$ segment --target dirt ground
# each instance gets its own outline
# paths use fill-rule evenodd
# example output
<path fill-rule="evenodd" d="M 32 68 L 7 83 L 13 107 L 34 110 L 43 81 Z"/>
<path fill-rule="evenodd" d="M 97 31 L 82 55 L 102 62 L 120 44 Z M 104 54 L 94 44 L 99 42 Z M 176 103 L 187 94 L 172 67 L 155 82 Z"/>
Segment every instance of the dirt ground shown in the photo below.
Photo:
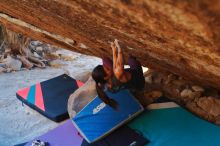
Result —
<path fill-rule="evenodd" d="M 48 67 L 45 69 L 38 69 L 38 68 L 31 70 L 25 70 L 16 72 L 8 73 L 4 73 L 0 74 L 0 116 L 1 120 L 0 125 L 0 146 L 10 146 L 30 140 L 37 136 L 39 136 L 62 123 L 56 123 L 46 118 L 37 112 L 28 107 L 20 102 L 16 97 L 16 91 L 27 86 L 29 86 L 38 82 L 46 80 L 55 77 L 64 73 L 69 73 L 73 77 L 77 76 L 83 73 L 91 71 L 97 64 L 101 63 L 101 60 L 97 58 L 67 51 L 62 49 L 62 53 L 72 54 L 74 59 L 71 61 L 63 61 L 63 66 L 58 68 L 54 68 Z"/>

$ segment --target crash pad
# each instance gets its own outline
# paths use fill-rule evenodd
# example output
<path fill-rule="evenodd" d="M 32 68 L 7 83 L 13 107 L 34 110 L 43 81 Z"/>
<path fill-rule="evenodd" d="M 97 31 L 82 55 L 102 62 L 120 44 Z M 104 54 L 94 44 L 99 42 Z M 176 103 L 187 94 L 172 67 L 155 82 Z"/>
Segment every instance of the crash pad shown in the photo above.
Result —
<path fill-rule="evenodd" d="M 72 120 L 67 120 L 65 123 L 50 131 L 45 134 L 34 139 L 27 143 L 25 146 L 31 146 L 32 141 L 36 140 L 40 140 L 46 142 L 48 142 L 50 146 L 81 146 L 83 139 L 80 135 L 77 130 L 73 125 L 71 121 Z"/>
<path fill-rule="evenodd" d="M 116 93 L 106 92 L 107 95 L 118 103 L 118 110 L 116 110 L 107 105 L 97 96 L 89 103 L 78 113 L 76 115 L 72 120 L 74 125 L 85 139 L 90 143 L 96 141 L 109 134 L 116 129 L 130 120 L 136 116 L 144 110 L 142 106 L 132 95 L 128 90 L 120 90 L 122 91 Z"/>
<path fill-rule="evenodd" d="M 198 146 L 216 146 L 220 145 L 220 141 L 219 137 L 220 133 L 220 126 L 210 123 L 196 116 L 183 108 L 172 102 L 162 102 L 160 103 L 155 103 L 151 104 L 145 112 L 139 116 L 129 123 L 130 127 L 138 131 L 146 138 L 150 141 L 147 145 L 148 146 L 185 146 L 189 145 Z"/>
<path fill-rule="evenodd" d="M 77 89 L 81 86 L 83 85 L 83 83 L 74 79 L 69 76 L 65 74 L 64 74 L 57 77 L 38 83 L 35 84 L 29 87 L 24 88 L 20 90 L 16 93 L 17 98 L 27 105 L 34 109 L 43 115 L 54 121 L 59 122 L 68 118 L 67 105 L 68 99 L 70 95 L 71 94 Z"/>

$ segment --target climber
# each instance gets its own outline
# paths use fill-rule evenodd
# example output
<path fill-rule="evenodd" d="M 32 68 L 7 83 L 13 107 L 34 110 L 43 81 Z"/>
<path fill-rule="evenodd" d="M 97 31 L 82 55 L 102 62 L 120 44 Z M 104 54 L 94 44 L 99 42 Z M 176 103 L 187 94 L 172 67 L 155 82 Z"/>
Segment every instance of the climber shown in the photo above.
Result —
<path fill-rule="evenodd" d="M 112 108 L 117 109 L 117 102 L 107 96 L 104 91 L 106 89 L 111 92 L 117 92 L 121 90 L 122 89 L 129 89 L 132 93 L 135 92 L 142 90 L 144 88 L 145 82 L 143 72 L 141 65 L 141 63 L 134 57 L 130 55 L 128 59 L 128 64 L 131 68 L 124 69 L 124 61 L 122 49 L 120 47 L 117 40 L 115 40 L 114 43 L 112 41 L 111 46 L 113 54 L 113 63 L 112 60 L 108 58 L 104 58 L 102 59 L 103 63 L 103 65 L 99 65 L 95 67 L 92 73 L 92 77 L 96 83 L 96 88 L 98 96 L 107 104 L 112 107 Z"/>

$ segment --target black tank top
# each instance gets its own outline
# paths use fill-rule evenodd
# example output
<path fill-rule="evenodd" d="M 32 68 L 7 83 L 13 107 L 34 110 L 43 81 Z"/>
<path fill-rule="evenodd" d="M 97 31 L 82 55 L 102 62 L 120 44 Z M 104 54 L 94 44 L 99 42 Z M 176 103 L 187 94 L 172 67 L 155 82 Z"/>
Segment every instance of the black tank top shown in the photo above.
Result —
<path fill-rule="evenodd" d="M 124 83 L 118 80 L 114 74 L 112 77 L 112 88 L 109 88 L 108 90 L 114 93 L 119 91 L 120 90 L 124 89 L 131 88 L 133 77 L 133 75 L 131 75 L 131 79 L 127 82 Z M 126 70 L 129 71 L 130 73 L 130 70 Z"/>
<path fill-rule="evenodd" d="M 112 77 L 112 88 L 108 88 L 109 91 L 114 93 L 119 91 L 123 89 L 129 89 L 131 91 L 140 90 L 144 88 L 145 83 L 145 79 L 143 73 L 143 71 L 141 67 L 138 67 L 134 69 L 126 69 L 127 72 L 128 70 L 131 74 L 131 79 L 127 82 L 124 83 L 118 80 L 114 74 Z"/>

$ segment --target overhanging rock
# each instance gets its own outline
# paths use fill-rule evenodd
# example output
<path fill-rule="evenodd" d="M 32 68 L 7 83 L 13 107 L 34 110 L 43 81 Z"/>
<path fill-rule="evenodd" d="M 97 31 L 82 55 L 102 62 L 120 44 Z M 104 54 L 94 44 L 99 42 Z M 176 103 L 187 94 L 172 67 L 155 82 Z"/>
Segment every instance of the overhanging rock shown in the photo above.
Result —
<path fill-rule="evenodd" d="M 29 1 L 21 0 L 0 0 L 0 22 L 13 31 L 22 33 L 36 39 L 49 43 L 60 46 L 67 49 L 85 54 L 101 57 L 106 55 L 111 57 L 111 51 L 109 43 L 116 38 L 120 41 L 123 46 L 126 56 L 133 54 L 146 66 L 160 70 L 169 71 L 180 75 L 186 78 L 204 85 L 209 85 L 220 90 L 220 9 L 220 1 L 216 0 L 194 0 L 186 1 L 164 0 L 165 1 L 157 0 L 120 0 L 122 1 L 114 0 L 91 1 L 85 0 L 65 0 L 61 1 L 53 0 L 33 0 Z"/>

